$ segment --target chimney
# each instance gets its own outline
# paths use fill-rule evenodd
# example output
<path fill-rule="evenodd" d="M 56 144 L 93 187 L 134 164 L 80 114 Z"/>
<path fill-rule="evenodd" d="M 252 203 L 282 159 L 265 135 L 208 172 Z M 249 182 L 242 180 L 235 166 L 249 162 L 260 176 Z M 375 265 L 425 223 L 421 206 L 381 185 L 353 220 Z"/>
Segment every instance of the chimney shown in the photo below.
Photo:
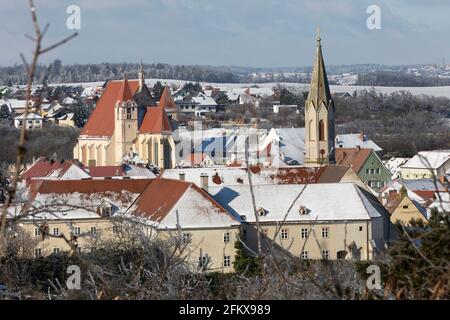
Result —
<path fill-rule="evenodd" d="M 360 151 L 361 149 L 360 145 L 357 145 L 356 147 L 357 151 Z"/>
<path fill-rule="evenodd" d="M 207 193 L 208 191 L 208 174 L 204 173 L 203 172 L 200 176 L 201 184 L 201 188 L 205 190 Z"/>
<path fill-rule="evenodd" d="M 365 141 L 365 132 L 363 131 L 361 131 L 359 135 L 360 140 L 363 142 Z"/>

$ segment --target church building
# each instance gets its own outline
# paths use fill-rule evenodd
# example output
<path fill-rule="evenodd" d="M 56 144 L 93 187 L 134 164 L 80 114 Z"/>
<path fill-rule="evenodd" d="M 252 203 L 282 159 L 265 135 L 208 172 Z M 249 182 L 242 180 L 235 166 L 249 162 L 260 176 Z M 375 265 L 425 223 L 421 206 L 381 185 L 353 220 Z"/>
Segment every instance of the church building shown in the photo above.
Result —
<path fill-rule="evenodd" d="M 81 132 L 74 150 L 74 157 L 87 166 L 110 166 L 123 163 L 125 159 L 138 159 L 143 162 L 156 165 L 161 168 L 172 168 L 175 164 L 175 145 L 172 135 L 172 124 L 166 112 L 166 107 L 170 109 L 175 105 L 168 87 L 165 87 L 160 103 L 157 105 L 151 95 L 149 90 L 145 84 L 145 78 L 143 69 L 141 64 L 138 80 L 128 80 L 126 76 L 123 80 L 117 80 L 109 81 L 93 112 Z"/>
<path fill-rule="evenodd" d="M 330 92 L 322 51 L 320 33 L 318 32 L 316 43 L 316 54 L 312 74 L 310 88 L 308 96 L 305 102 L 305 165 L 310 166 L 316 166 L 326 164 L 331 164 L 335 163 L 335 147 L 334 143 L 335 135 L 335 124 L 334 120 L 335 108 Z"/>

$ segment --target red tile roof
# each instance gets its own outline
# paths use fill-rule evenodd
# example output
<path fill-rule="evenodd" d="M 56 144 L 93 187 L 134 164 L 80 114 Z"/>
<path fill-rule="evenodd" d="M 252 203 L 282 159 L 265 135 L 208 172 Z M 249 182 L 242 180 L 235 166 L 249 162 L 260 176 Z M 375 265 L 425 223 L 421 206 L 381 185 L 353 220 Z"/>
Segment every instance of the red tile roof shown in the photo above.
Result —
<path fill-rule="evenodd" d="M 125 180 L 121 179 L 99 180 L 92 180 L 89 179 L 85 180 L 36 180 L 32 182 L 32 189 L 37 191 L 42 194 L 54 193 L 57 194 L 81 193 L 88 194 L 93 193 L 118 192 L 125 190 L 134 193 L 142 193 L 151 181 L 151 179 L 135 179 Z"/>
<path fill-rule="evenodd" d="M 139 82 L 135 80 L 126 81 L 127 85 L 124 84 L 125 80 L 121 80 L 119 81 L 109 81 L 101 97 L 98 101 L 94 110 L 80 134 L 80 136 L 86 136 L 99 137 L 97 136 L 108 137 L 114 133 L 114 109 L 118 99 L 128 98 L 128 94 L 134 95 L 139 87 Z"/>
<path fill-rule="evenodd" d="M 90 166 L 88 169 L 91 177 L 108 177 L 125 176 L 122 166 Z"/>
<path fill-rule="evenodd" d="M 357 173 L 359 172 L 368 158 L 372 153 L 374 149 L 358 148 L 336 148 L 335 154 L 336 164 L 342 166 L 346 166 L 350 167 L 351 166 L 353 170 Z"/>
<path fill-rule="evenodd" d="M 127 77 L 125 75 L 125 79 L 123 80 L 117 96 L 116 101 L 122 101 L 120 102 L 130 101 L 133 97 L 133 95 L 131 91 Z"/>
<path fill-rule="evenodd" d="M 159 103 L 158 105 L 163 107 L 166 109 L 171 109 L 176 108 L 176 104 L 175 103 L 168 87 L 169 86 L 165 86 L 165 87 L 159 101 Z"/>
<path fill-rule="evenodd" d="M 58 177 L 60 177 L 73 165 L 77 165 L 81 167 L 81 165 L 76 163 L 71 160 L 58 161 L 45 159 L 44 157 L 41 157 L 27 170 L 21 175 L 21 179 L 27 180 L 33 178 L 41 178 L 46 177 L 56 170 L 61 169 L 59 173 L 58 172 Z"/>
<path fill-rule="evenodd" d="M 141 133 L 153 133 L 172 132 L 172 128 L 170 122 L 164 109 L 161 105 L 156 107 L 147 107 L 147 111 L 141 124 L 139 131 Z"/>
<path fill-rule="evenodd" d="M 216 209 L 218 213 L 226 214 L 235 219 L 232 215 L 231 215 L 207 193 L 192 182 L 187 182 L 178 180 L 157 178 L 152 180 L 145 190 L 136 201 L 136 209 L 131 213 L 136 216 L 148 218 L 156 222 L 161 222 L 171 211 L 175 206 L 179 200 L 188 189 L 193 189 L 199 193 L 205 200 L 211 202 Z"/>

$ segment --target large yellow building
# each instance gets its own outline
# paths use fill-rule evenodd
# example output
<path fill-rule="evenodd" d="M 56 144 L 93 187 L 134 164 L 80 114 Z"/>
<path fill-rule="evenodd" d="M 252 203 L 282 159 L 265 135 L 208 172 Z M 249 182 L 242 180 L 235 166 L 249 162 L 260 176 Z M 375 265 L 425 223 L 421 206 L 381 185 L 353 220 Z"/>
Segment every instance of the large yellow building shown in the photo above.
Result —
<path fill-rule="evenodd" d="M 119 81 L 109 81 L 93 112 L 81 132 L 74 150 L 74 157 L 87 166 L 103 166 L 116 165 L 123 162 L 124 156 L 133 159 L 137 158 L 144 162 L 156 165 L 162 168 L 172 168 L 175 164 L 175 146 L 172 134 L 172 125 L 166 113 L 165 108 L 172 108 L 174 104 L 168 88 L 166 87 L 158 105 L 154 101 L 145 83 L 144 73 L 141 66 L 139 79 L 130 81 L 126 78 Z"/>

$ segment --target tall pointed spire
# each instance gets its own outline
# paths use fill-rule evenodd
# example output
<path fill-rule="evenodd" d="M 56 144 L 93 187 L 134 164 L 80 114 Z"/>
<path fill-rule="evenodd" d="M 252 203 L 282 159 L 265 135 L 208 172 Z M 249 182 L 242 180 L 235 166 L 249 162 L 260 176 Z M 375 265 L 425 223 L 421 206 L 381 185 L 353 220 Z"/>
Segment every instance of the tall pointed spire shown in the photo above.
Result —
<path fill-rule="evenodd" d="M 118 94 L 117 100 L 124 102 L 131 100 L 132 100 L 133 96 L 128 82 L 127 76 L 125 73 L 124 79 L 120 88 Z"/>
<path fill-rule="evenodd" d="M 315 108 L 319 108 L 321 102 L 324 102 L 327 107 L 330 100 L 331 100 L 331 96 L 323 57 L 320 33 L 320 28 L 317 28 L 316 47 L 316 52 L 314 64 L 312 73 L 311 82 L 308 99 L 314 104 Z"/>
<path fill-rule="evenodd" d="M 145 84 L 145 76 L 142 62 L 142 58 L 140 62 L 139 79 L 139 91 L 143 91 L 142 90 Z"/>

